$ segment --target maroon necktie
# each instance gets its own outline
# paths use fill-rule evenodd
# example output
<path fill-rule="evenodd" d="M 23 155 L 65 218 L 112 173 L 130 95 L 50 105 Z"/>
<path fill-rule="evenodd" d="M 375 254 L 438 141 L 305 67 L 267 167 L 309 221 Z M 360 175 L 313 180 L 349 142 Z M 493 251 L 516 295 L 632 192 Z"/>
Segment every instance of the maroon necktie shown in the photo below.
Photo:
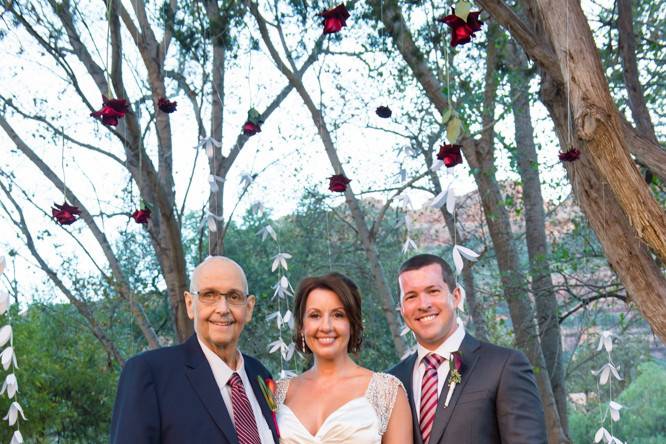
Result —
<path fill-rule="evenodd" d="M 254 415 L 240 376 L 234 372 L 228 382 L 228 384 L 231 388 L 231 395 L 233 414 L 234 425 L 238 439 L 239 444 L 261 444 L 257 426 Z"/>
<path fill-rule="evenodd" d="M 425 372 L 423 377 L 421 389 L 420 412 L 420 419 L 419 424 L 424 444 L 428 444 L 431 433 L 437 406 L 438 394 L 438 368 L 446 358 L 433 353 L 429 353 L 423 359 L 425 366 Z"/>

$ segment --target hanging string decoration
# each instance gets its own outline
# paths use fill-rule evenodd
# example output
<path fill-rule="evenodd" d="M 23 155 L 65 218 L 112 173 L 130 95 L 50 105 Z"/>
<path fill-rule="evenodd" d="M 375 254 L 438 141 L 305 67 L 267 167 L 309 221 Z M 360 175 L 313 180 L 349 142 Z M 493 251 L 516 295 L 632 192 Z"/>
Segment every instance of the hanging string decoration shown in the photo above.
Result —
<path fill-rule="evenodd" d="M 277 310 L 266 317 L 266 321 L 270 323 L 275 323 L 278 338 L 269 344 L 268 349 L 269 353 L 279 353 L 280 359 L 280 379 L 296 376 L 295 372 L 286 368 L 286 363 L 288 363 L 293 359 L 296 346 L 292 339 L 288 344 L 283 337 L 283 333 L 287 331 L 289 339 L 293 337 L 294 322 L 293 314 L 289 308 L 293 301 L 294 291 L 291 285 L 287 274 L 288 270 L 288 262 L 292 257 L 289 253 L 283 252 L 279 243 L 277 234 L 271 225 L 267 224 L 257 232 L 263 242 L 269 238 L 273 240 L 277 249 L 277 253 L 273 258 L 271 269 L 272 272 L 277 273 L 277 281 L 274 287 L 274 292 L 272 299 L 276 300 Z"/>
<path fill-rule="evenodd" d="M 51 209 L 52 217 L 61 225 L 69 225 L 77 221 L 81 213 L 80 209 L 76 206 L 71 205 L 67 203 L 67 198 L 66 193 L 67 189 L 66 184 L 66 172 L 64 156 L 65 148 L 64 129 L 62 129 L 61 161 L 61 165 L 63 181 L 63 204 L 59 205 L 54 203 Z"/>
<path fill-rule="evenodd" d="M 2 419 L 7 421 L 10 427 L 15 427 L 10 444 L 20 444 L 24 442 L 20 429 L 19 419 L 26 420 L 26 418 L 22 408 L 18 401 L 18 393 L 19 389 L 15 371 L 18 367 L 13 341 L 13 332 L 11 324 L 9 323 L 10 319 L 9 309 L 10 305 L 10 295 L 0 288 L 0 316 L 6 317 L 8 323 L 0 328 L 0 348 L 5 347 L 0 354 L 0 362 L 4 370 L 11 372 L 7 374 L 0 390 L 0 396 L 6 395 L 8 399 L 13 400 L 11 403 L 7 413 Z M 0 276 L 3 274 L 6 267 L 6 261 L 4 255 L 0 259 Z"/>
<path fill-rule="evenodd" d="M 333 8 L 322 12 L 318 15 L 323 18 L 323 34 L 331 34 L 339 32 L 342 28 L 346 26 L 346 21 L 350 16 L 349 12 L 344 4 L 341 4 Z"/>
<path fill-rule="evenodd" d="M 609 361 L 596 371 L 592 370 L 592 374 L 599 377 L 597 386 L 598 390 L 599 399 L 602 399 L 600 386 L 608 384 L 608 404 L 600 404 L 601 410 L 601 426 L 596 432 L 594 438 L 595 444 L 603 441 L 608 444 L 623 444 L 623 442 L 613 435 L 613 423 L 620 421 L 620 411 L 623 407 L 622 405 L 613 400 L 613 394 L 611 376 L 620 382 L 622 379 L 617 368 L 613 362 L 611 354 L 613 347 L 613 334 L 609 331 L 602 331 L 600 337 L 597 351 L 605 350 Z M 607 420 L 610 415 L 609 431 L 605 426 Z"/>
<path fill-rule="evenodd" d="M 438 21 L 447 24 L 451 29 L 451 40 L 450 44 L 452 48 L 458 45 L 469 43 L 474 36 L 476 32 L 480 31 L 483 22 L 479 20 L 480 11 L 471 12 L 472 3 L 465 1 L 459 1 L 452 8 L 452 14 L 439 18 Z"/>

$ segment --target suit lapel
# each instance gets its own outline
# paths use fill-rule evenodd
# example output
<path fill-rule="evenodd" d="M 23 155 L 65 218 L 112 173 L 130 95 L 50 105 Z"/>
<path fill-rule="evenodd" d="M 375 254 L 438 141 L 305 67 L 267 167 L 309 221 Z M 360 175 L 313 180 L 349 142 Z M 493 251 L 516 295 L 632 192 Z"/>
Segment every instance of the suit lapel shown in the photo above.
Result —
<path fill-rule="evenodd" d="M 194 390 L 213 419 L 216 424 L 224 434 L 230 444 L 238 444 L 238 441 L 234 426 L 210 367 L 195 335 L 193 335 L 185 344 L 187 353 L 186 370 L 186 375 Z"/>
<path fill-rule="evenodd" d="M 461 377 L 461 383 L 456 385 L 449 403 L 448 407 L 444 406 L 449 388 L 448 383 L 445 383 L 439 396 L 438 404 L 429 443 L 433 444 L 438 443 L 442 436 L 454 412 L 458 400 L 467 383 L 478 360 L 479 356 L 476 352 L 480 345 L 479 341 L 467 333 L 466 333 L 460 348 L 462 359 L 462 366 L 460 371 Z M 447 360 L 443 365 L 449 365 Z"/>
<path fill-rule="evenodd" d="M 246 373 L 249 379 L 255 396 L 259 404 L 263 415 L 272 433 L 275 443 L 279 443 L 278 431 L 277 433 L 276 424 L 273 412 L 271 411 L 258 383 L 257 376 L 261 377 L 256 366 L 252 365 L 250 359 L 244 358 Z"/>
<path fill-rule="evenodd" d="M 394 373 L 402 382 L 406 390 L 412 413 L 414 436 L 414 444 L 423 444 L 420 428 L 417 416 L 417 410 L 415 405 L 413 387 L 413 373 L 417 358 L 417 353 L 414 353 L 408 357 L 395 369 Z"/>

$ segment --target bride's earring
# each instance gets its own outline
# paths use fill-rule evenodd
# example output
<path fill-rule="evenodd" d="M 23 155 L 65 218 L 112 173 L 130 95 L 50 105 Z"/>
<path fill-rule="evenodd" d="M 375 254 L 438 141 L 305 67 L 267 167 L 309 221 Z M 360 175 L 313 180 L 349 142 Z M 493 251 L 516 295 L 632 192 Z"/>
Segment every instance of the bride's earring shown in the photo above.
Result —
<path fill-rule="evenodd" d="M 306 347 L 305 340 L 303 332 L 301 335 L 302 345 L 302 350 L 305 354 L 306 350 Z"/>

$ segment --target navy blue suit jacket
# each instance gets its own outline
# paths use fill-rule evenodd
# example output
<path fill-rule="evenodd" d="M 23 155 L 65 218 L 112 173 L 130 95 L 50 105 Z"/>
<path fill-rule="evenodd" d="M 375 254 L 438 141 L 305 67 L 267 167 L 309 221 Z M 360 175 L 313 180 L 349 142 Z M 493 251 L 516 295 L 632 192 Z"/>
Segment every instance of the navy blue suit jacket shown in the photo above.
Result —
<path fill-rule="evenodd" d="M 112 444 L 128 444 L 161 443 L 168 444 L 201 443 L 238 444 L 236 432 L 208 362 L 195 335 L 182 344 L 142 353 L 128 360 L 121 373 L 113 414 L 110 440 Z M 257 375 L 264 379 L 272 376 L 258 360 L 243 354 L 246 374 L 277 444 L 278 438 L 271 412 L 258 384 Z"/>
<path fill-rule="evenodd" d="M 429 444 L 499 444 L 503 443 L 518 444 L 547 444 L 544 412 L 530 363 L 522 352 L 480 341 L 466 333 L 460 348 L 462 361 L 461 382 L 454 390 L 448 407 L 444 407 L 448 386 L 444 385 L 440 394 Z M 423 444 L 413 396 L 413 370 L 418 356 L 415 352 L 389 371 L 401 380 L 406 389 L 413 415 L 414 444 Z"/>

